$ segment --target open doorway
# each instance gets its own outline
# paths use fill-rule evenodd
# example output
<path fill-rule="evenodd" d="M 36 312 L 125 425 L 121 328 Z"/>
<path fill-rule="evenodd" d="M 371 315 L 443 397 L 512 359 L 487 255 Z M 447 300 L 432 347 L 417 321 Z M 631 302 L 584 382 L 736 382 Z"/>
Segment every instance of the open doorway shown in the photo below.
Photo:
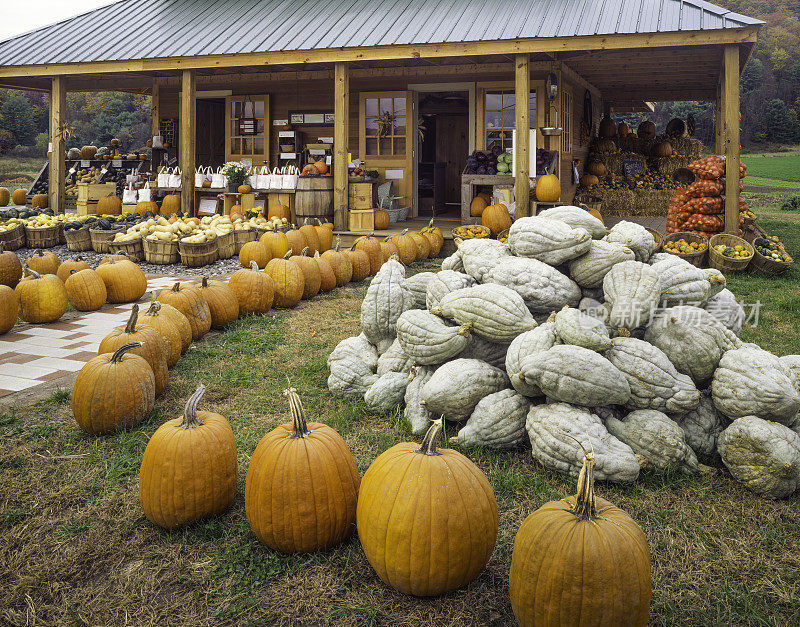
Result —
<path fill-rule="evenodd" d="M 469 150 L 469 91 L 459 91 L 447 91 L 425 92 L 419 94 L 418 121 L 419 145 L 417 170 L 418 216 L 460 216 L 460 188 L 461 176 Z"/>
<path fill-rule="evenodd" d="M 203 98 L 196 101 L 196 166 L 210 166 L 215 169 L 223 165 L 225 160 L 225 98 Z"/>

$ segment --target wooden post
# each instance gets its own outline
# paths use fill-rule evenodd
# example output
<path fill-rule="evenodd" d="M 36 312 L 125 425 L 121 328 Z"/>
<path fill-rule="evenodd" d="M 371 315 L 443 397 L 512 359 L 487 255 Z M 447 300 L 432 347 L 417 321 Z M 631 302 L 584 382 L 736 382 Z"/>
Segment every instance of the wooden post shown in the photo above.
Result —
<path fill-rule="evenodd" d="M 158 77 L 154 77 L 151 92 L 151 107 L 152 127 L 151 136 L 156 136 L 160 134 L 160 85 Z"/>
<path fill-rule="evenodd" d="M 720 155 L 724 153 L 725 122 L 724 121 L 724 66 L 721 72 L 716 91 L 715 112 L 715 154 Z"/>
<path fill-rule="evenodd" d="M 180 131 L 181 135 L 181 159 L 180 163 L 182 175 L 181 179 L 181 210 L 187 215 L 193 215 L 194 191 L 194 181 L 196 142 L 196 82 L 194 70 L 183 70 L 182 77 Z"/>
<path fill-rule="evenodd" d="M 56 214 L 64 211 L 65 186 L 65 147 L 66 139 L 65 135 L 66 121 L 66 77 L 52 77 L 51 86 L 50 113 L 50 137 L 51 149 L 49 155 L 49 206 Z"/>
<path fill-rule="evenodd" d="M 515 179 L 515 200 L 516 210 L 515 217 L 530 216 L 530 210 L 529 133 L 530 122 L 529 103 L 530 81 L 529 54 L 517 54 L 516 59 L 515 94 L 516 100 L 516 113 L 515 126 L 516 130 Z"/>
<path fill-rule="evenodd" d="M 334 142 L 333 165 L 334 187 L 334 228 L 338 230 L 348 230 L 348 147 L 350 90 L 349 85 L 349 67 L 347 62 L 336 62 L 334 76 Z"/>
<path fill-rule="evenodd" d="M 739 47 L 735 45 L 726 45 L 724 53 L 724 74 L 725 78 L 723 90 L 724 116 L 725 127 L 724 140 L 726 164 L 725 171 L 725 233 L 738 234 L 739 215 L 740 181 L 739 173 L 740 161 L 740 109 L 739 86 L 740 82 L 739 63 Z"/>

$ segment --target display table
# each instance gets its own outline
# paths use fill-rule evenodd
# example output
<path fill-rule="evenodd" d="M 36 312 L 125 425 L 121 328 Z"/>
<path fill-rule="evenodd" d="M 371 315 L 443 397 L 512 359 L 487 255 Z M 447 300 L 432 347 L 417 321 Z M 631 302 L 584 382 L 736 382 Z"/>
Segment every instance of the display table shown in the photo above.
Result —
<path fill-rule="evenodd" d="M 467 223 L 470 217 L 470 205 L 475 195 L 474 186 L 490 186 L 492 187 L 500 185 L 507 187 L 513 188 L 515 184 L 515 177 L 511 175 L 490 175 L 462 174 L 461 179 L 461 213 L 462 223 Z"/>

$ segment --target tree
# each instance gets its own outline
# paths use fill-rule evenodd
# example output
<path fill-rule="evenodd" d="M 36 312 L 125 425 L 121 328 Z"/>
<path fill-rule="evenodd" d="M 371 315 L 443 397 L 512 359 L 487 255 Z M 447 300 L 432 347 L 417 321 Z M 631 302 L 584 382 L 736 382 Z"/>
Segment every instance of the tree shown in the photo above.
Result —
<path fill-rule="evenodd" d="M 740 86 L 742 91 L 748 92 L 758 88 L 762 84 L 764 76 L 764 66 L 761 60 L 755 57 L 752 57 L 745 67 L 741 77 Z"/>
<path fill-rule="evenodd" d="M 5 101 L 0 109 L 0 115 L 2 115 L 2 119 L 0 119 L 0 128 L 4 129 L 10 132 L 14 139 L 14 142 L 19 145 L 33 145 L 36 129 L 34 115 L 28 98 L 23 94 L 19 92 L 12 92 Z"/>
<path fill-rule="evenodd" d="M 798 120 L 796 114 L 788 108 L 784 101 L 776 98 L 768 102 L 765 109 L 765 128 L 767 140 L 785 143 L 792 143 L 798 139 L 798 131 L 797 133 Z"/>

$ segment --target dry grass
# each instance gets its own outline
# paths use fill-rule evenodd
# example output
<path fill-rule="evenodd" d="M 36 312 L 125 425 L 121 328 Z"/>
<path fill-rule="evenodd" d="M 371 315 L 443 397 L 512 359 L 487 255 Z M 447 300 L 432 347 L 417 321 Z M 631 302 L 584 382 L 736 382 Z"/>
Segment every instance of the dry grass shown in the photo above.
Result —
<path fill-rule="evenodd" d="M 326 356 L 339 340 L 358 331 L 358 315 L 364 284 L 307 302 L 293 310 L 239 321 L 224 333 L 191 348 L 171 373 L 171 384 L 150 419 L 136 430 L 96 439 L 77 430 L 64 393 L 0 415 L 0 564 L 0 621 L 15 625 L 167 624 L 172 625 L 250 624 L 425 625 L 512 625 L 507 576 L 515 531 L 526 516 L 545 501 L 569 493 L 575 487 L 561 476 L 535 467 L 528 450 L 511 454 L 474 451 L 468 454 L 486 473 L 496 492 L 500 511 L 500 531 L 495 552 L 483 574 L 467 588 L 435 600 L 408 598 L 383 585 L 368 565 L 356 537 L 326 553 L 285 557 L 266 548 L 250 532 L 244 512 L 243 487 L 249 457 L 261 437 L 289 415 L 281 392 L 289 378 L 303 398 L 308 414 L 337 428 L 351 447 L 362 474 L 377 455 L 393 444 L 411 437 L 400 415 L 388 418 L 369 415 L 361 402 L 331 398 L 326 389 Z M 800 498 L 774 503 L 753 496 L 723 472 L 713 476 L 646 475 L 634 486 L 600 485 L 600 493 L 628 511 L 642 525 L 653 552 L 653 625 L 800 625 Z M 200 380 L 209 387 L 203 405 L 228 417 L 236 434 L 239 453 L 239 498 L 228 514 L 168 533 L 145 520 L 138 503 L 138 466 L 149 436 L 166 418 L 179 414 L 186 398 Z"/>

